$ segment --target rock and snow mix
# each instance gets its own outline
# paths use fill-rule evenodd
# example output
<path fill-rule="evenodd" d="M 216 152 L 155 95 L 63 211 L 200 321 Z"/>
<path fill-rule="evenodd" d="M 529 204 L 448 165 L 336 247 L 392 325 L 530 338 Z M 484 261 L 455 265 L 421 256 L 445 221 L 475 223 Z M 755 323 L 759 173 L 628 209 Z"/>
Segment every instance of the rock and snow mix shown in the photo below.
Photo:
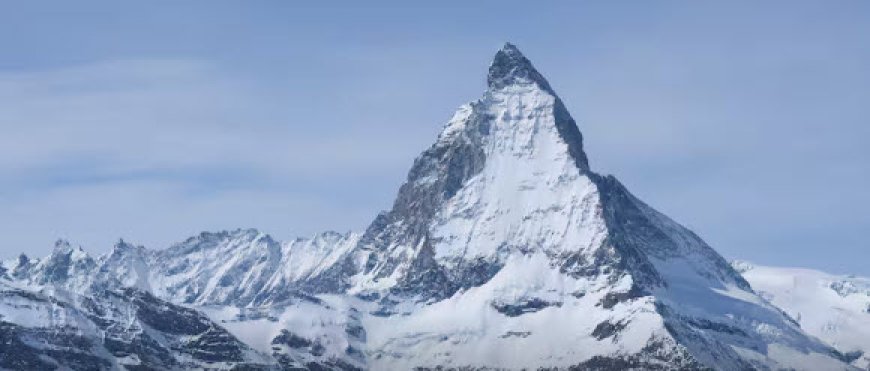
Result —
<path fill-rule="evenodd" d="M 0 267 L 0 368 L 111 368 L 396 369 L 433 368 L 508 369 L 566 368 L 585 369 L 852 369 L 867 363 L 860 353 L 867 331 L 827 331 L 825 326 L 859 326 L 869 313 L 858 311 L 863 280 L 838 281 L 827 286 L 843 299 L 824 306 L 804 304 L 771 279 L 760 279 L 761 294 L 698 236 L 635 198 L 614 177 L 597 175 L 590 169 L 577 125 L 545 79 L 515 47 L 508 44 L 497 53 L 488 73 L 488 88 L 481 98 L 460 108 L 431 147 L 417 158 L 391 209 L 380 214 L 362 234 L 329 232 L 283 243 L 255 230 L 203 233 L 163 250 L 150 250 L 120 241 L 108 255 L 94 258 L 62 241 L 46 259 L 32 260 L 23 256 Z M 849 302 L 849 315 L 831 314 L 843 302 Z M 743 272 L 755 286 L 757 268 Z"/>
<path fill-rule="evenodd" d="M 759 266 L 743 262 L 733 262 L 734 267 L 742 273 L 759 295 L 783 310 L 798 322 L 804 331 L 823 340 L 843 353 L 851 363 L 863 369 L 870 369 L 870 278 L 851 276 L 838 276 L 808 269 Z"/>

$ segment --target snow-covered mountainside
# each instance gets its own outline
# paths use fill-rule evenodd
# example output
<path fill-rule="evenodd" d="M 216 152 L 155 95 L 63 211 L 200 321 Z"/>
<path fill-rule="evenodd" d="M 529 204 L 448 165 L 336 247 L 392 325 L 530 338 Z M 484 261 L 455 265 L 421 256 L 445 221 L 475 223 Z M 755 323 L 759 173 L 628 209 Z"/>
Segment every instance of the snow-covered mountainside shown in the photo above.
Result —
<path fill-rule="evenodd" d="M 31 370 L 44 370 L 65 367 L 76 370 L 119 369 L 185 369 L 211 367 L 227 368 L 237 366 L 266 364 L 266 358 L 239 340 L 199 311 L 166 302 L 135 288 L 123 288 L 116 290 L 90 290 L 85 294 L 78 294 L 48 286 L 37 289 L 32 287 L 18 287 L 7 282 L 0 282 L 0 369 Z"/>
<path fill-rule="evenodd" d="M 798 322 L 804 331 L 825 341 L 839 350 L 856 366 L 870 371 L 870 278 L 851 276 L 837 276 L 818 271 L 806 269 L 759 266 L 743 262 L 733 262 L 734 267 L 738 269 L 760 295 L 782 309 Z"/>
<path fill-rule="evenodd" d="M 849 370 L 848 357 L 803 331 L 798 323 L 756 293 L 745 279 L 695 234 L 637 199 L 615 178 L 592 172 L 576 123 L 546 80 L 514 46 L 507 43 L 496 55 L 487 74 L 487 89 L 481 98 L 460 108 L 429 149 L 416 159 L 390 210 L 380 213 L 362 235 L 327 233 L 283 243 L 252 229 L 202 234 L 163 250 L 149 250 L 120 241 L 108 255 L 93 258 L 61 241 L 47 259 L 32 260 L 24 256 L 4 263 L 0 273 L 10 288 L 43 301 L 23 303 L 11 293 L 0 304 L 0 338 L 17 343 L 16 353 L 30 358 L 0 367 L 25 368 L 33 358 L 49 364 L 79 368 L 68 351 L 95 356 L 95 367 L 187 368 L 192 367 L 314 369 L 663 369 L 772 369 Z M 82 338 L 81 343 L 40 342 L 40 334 L 62 329 Z M 106 344 L 110 333 L 126 336 L 120 351 Z M 148 352 L 153 348 L 166 350 L 159 364 Z M 224 349 L 235 356 L 210 359 L 202 354 L 222 355 Z"/>

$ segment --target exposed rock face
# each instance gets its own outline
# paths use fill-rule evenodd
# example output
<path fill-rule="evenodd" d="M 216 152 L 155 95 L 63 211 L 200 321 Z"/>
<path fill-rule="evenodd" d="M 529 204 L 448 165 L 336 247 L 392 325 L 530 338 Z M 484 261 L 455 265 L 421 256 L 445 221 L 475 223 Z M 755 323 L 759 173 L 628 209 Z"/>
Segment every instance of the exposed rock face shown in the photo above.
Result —
<path fill-rule="evenodd" d="M 115 368 L 176 369 L 226 364 L 234 365 L 255 364 L 259 359 L 249 347 L 198 311 L 172 304 L 156 298 L 149 293 L 130 288 L 113 291 L 90 291 L 87 296 L 48 290 L 36 292 L 0 284 L 0 337 L 7 346 L 0 347 L 0 367 L 15 369 L 55 369 L 67 367 L 74 369 L 111 369 Z"/>
<path fill-rule="evenodd" d="M 460 108 L 444 128 L 434 144 L 416 159 L 390 210 L 379 214 L 362 235 L 329 233 L 283 243 L 254 230 L 200 234 L 165 250 L 152 251 L 120 242 L 109 255 L 93 260 L 81 251 L 62 246 L 45 261 L 6 263 L 2 274 L 23 293 L 37 298 L 22 308 L 14 299 L 4 299 L 2 337 L 22 351 L 13 368 L 40 367 L 45 358 L 63 366 L 168 368 L 401 369 L 849 369 L 844 355 L 804 333 L 796 322 L 755 293 L 743 277 L 699 237 L 636 198 L 613 177 L 592 172 L 578 126 L 546 80 L 512 44 L 497 52 L 487 77 L 487 89 L 481 98 Z M 44 340 L 48 346 L 28 347 L 41 331 L 77 326 L 67 339 Z M 73 321 L 25 320 L 39 313 L 54 313 L 57 306 Z M 74 355 L 50 355 L 45 349 L 74 350 Z"/>

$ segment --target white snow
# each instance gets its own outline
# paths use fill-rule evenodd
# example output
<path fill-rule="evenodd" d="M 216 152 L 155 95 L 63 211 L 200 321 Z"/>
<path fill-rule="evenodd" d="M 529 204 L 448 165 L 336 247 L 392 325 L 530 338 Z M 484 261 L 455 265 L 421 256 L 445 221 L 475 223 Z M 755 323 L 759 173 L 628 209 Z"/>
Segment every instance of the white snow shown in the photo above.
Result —
<path fill-rule="evenodd" d="M 743 262 L 735 263 L 743 271 L 743 275 L 760 295 L 784 311 L 798 322 L 803 330 L 825 341 L 844 353 L 853 352 L 863 352 L 863 355 L 852 364 L 865 369 L 870 369 L 870 279 L 856 276 L 839 276 L 808 269 L 761 266 Z"/>
<path fill-rule="evenodd" d="M 440 213 L 431 229 L 432 236 L 438 241 L 435 245 L 436 258 L 448 267 L 460 260 L 471 260 L 477 257 L 492 257 L 508 251 L 520 249 L 542 251 L 552 256 L 569 251 L 588 250 L 600 246 L 606 232 L 600 213 L 596 188 L 586 176 L 582 175 L 569 154 L 567 144 L 560 138 L 555 124 L 554 109 L 555 97 L 533 85 L 524 85 L 488 92 L 480 101 L 473 105 L 480 115 L 495 117 L 489 124 L 490 133 L 483 144 L 487 162 L 482 172 L 473 178 L 451 199 Z M 452 133 L 458 124 L 449 125 L 444 131 Z M 469 115 L 456 113 L 461 118 Z"/>
<path fill-rule="evenodd" d="M 510 368 L 534 368 L 544 365 L 563 367 L 576 364 L 597 355 L 638 352 L 653 335 L 666 336 L 652 301 L 639 301 L 616 307 L 613 311 L 603 311 L 595 305 L 606 292 L 597 290 L 607 286 L 607 282 L 593 282 L 571 279 L 550 266 L 549 259 L 541 253 L 528 256 L 512 256 L 502 270 L 486 284 L 458 293 L 449 299 L 415 308 L 407 315 L 384 317 L 366 316 L 366 326 L 369 330 L 369 347 L 372 357 L 371 366 L 375 369 L 410 369 L 416 367 L 462 365 Z M 492 303 L 516 303 L 528 298 L 535 298 L 559 304 L 511 318 L 495 310 Z M 616 322 L 625 320 L 630 322 L 617 341 L 610 339 L 599 340 L 590 336 L 596 325 L 605 320 Z M 578 292 L 590 293 L 579 298 L 571 294 Z"/>

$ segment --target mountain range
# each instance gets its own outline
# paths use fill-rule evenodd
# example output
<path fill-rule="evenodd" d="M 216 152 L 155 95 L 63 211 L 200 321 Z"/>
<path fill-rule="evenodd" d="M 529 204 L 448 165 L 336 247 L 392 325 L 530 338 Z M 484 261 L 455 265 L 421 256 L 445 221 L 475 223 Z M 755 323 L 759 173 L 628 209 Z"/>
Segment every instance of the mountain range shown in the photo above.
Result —
<path fill-rule="evenodd" d="M 544 77 L 516 47 L 508 43 L 496 53 L 487 73 L 487 88 L 482 97 L 459 108 L 430 147 L 415 160 L 390 209 L 378 214 L 363 233 L 324 232 L 307 239 L 279 241 L 254 229 L 201 233 L 165 249 L 152 250 L 120 240 L 108 254 L 95 257 L 65 241 L 58 241 L 51 255 L 37 260 L 24 255 L 0 264 L 0 369 L 61 369 L 408 370 L 489 370 L 493 369 L 640 370 L 853 370 L 870 368 L 870 283 L 860 277 L 836 277 L 817 272 L 781 269 L 727 261 L 694 233 L 633 196 L 615 177 L 593 172 L 583 147 L 583 136 L 565 106 Z"/>

